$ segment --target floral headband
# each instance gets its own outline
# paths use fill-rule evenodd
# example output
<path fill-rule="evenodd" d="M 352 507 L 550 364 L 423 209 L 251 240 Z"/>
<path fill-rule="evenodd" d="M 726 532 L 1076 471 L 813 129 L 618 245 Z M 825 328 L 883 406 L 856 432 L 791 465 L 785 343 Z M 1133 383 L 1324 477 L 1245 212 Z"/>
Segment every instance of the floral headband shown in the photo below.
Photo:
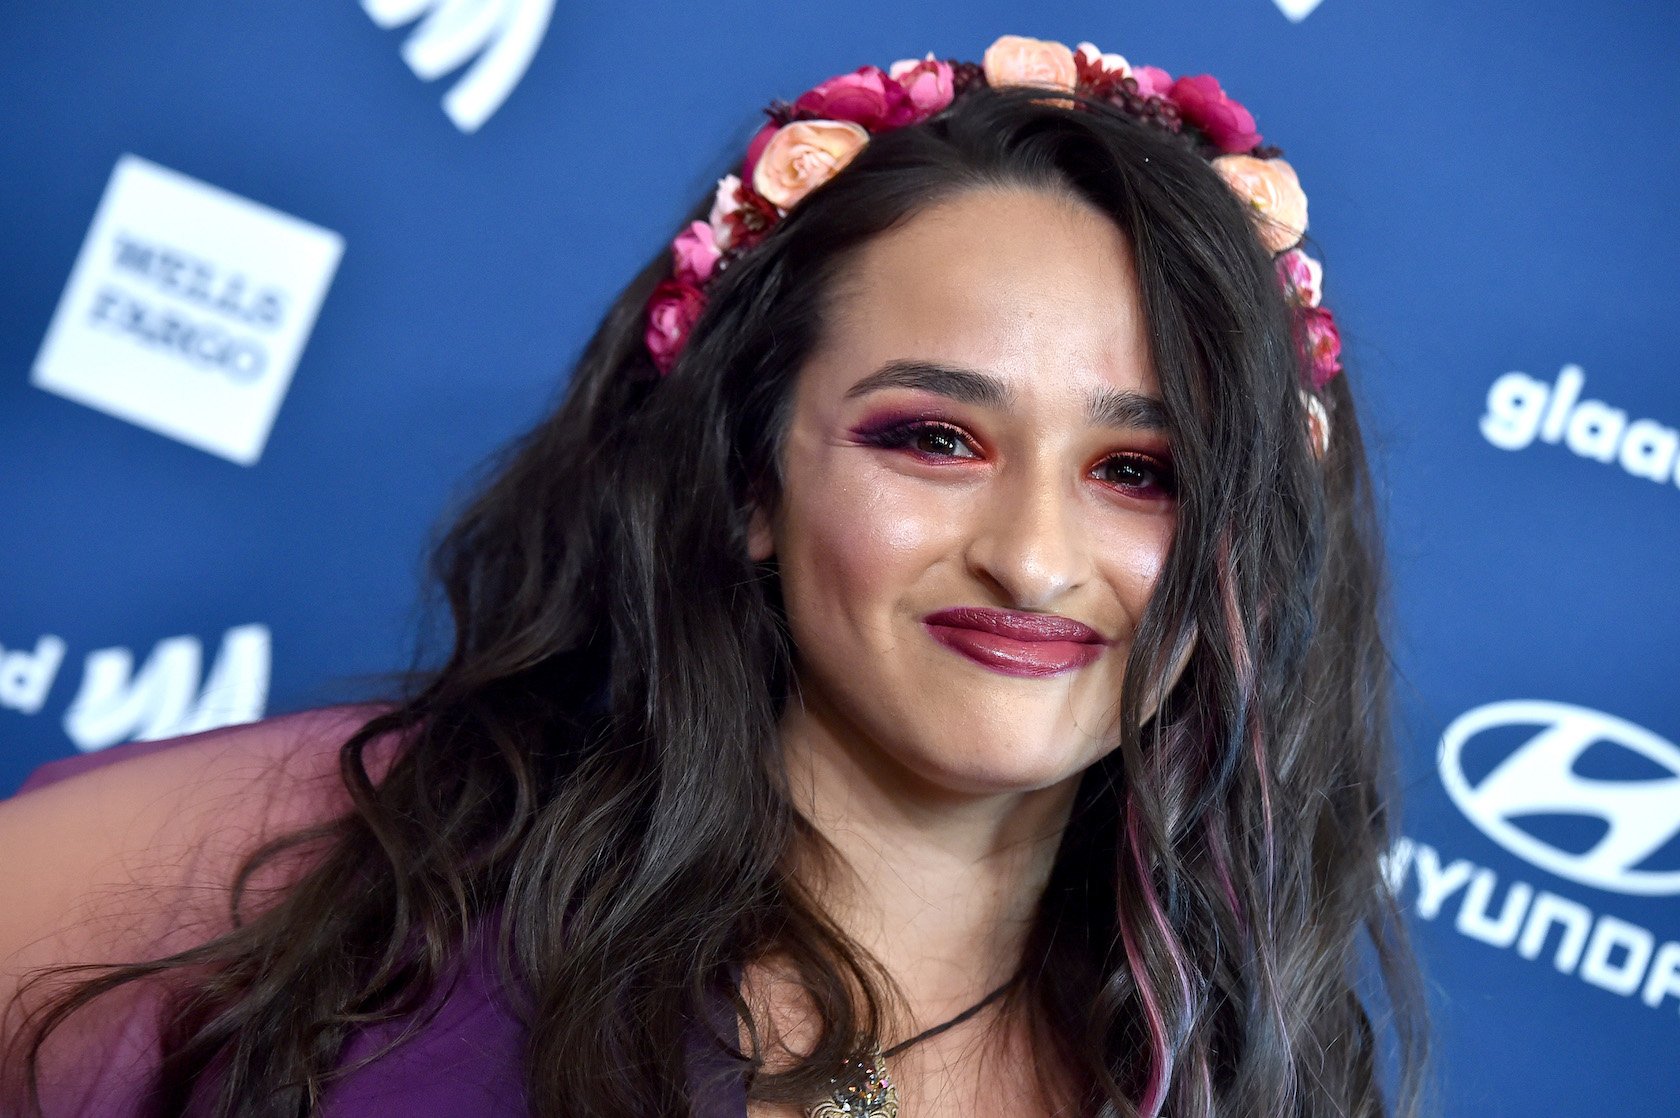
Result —
<path fill-rule="evenodd" d="M 766 111 L 771 118 L 752 139 L 740 172 L 720 178 L 708 221 L 694 221 L 672 241 L 673 274 L 656 286 L 647 306 L 646 345 L 661 376 L 671 370 L 705 304 L 705 290 L 711 278 L 762 239 L 807 194 L 836 174 L 877 134 L 924 121 L 975 87 L 1031 86 L 1073 91 L 1098 98 L 1158 127 L 1203 137 L 1213 167 L 1252 209 L 1262 243 L 1273 254 L 1280 280 L 1293 307 L 1314 393 L 1341 371 L 1339 333 L 1329 310 L 1321 305 L 1322 266 L 1298 246 L 1307 227 L 1307 201 L 1294 170 L 1275 147 L 1262 147 L 1253 117 L 1207 74 L 1174 78 L 1156 67 L 1130 65 L 1124 58 L 1082 41 L 1075 51 L 1058 42 L 1005 34 L 988 47 L 980 64 L 926 58 L 897 61 L 886 71 L 869 65 L 820 83 L 791 103 L 775 102 Z"/>

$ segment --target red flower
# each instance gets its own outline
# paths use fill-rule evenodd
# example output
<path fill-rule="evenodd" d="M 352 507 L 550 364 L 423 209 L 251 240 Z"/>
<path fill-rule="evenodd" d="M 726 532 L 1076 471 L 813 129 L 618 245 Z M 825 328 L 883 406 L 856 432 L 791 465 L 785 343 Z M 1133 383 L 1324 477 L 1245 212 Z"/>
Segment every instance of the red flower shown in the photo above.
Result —
<path fill-rule="evenodd" d="M 905 89 L 878 67 L 865 65 L 852 72 L 829 79 L 803 94 L 794 103 L 794 110 L 813 119 L 836 120 L 854 123 L 872 131 L 901 127 L 910 123 L 921 114 Z"/>
<path fill-rule="evenodd" d="M 774 205 L 759 195 L 735 175 L 727 175 L 719 180 L 713 206 L 708 217 L 714 243 L 721 252 L 738 252 L 759 242 L 776 222 L 778 215 Z M 693 277 L 686 276 L 674 269 L 676 278 L 693 282 Z M 714 262 L 713 269 L 721 267 L 721 262 Z"/>
<path fill-rule="evenodd" d="M 1302 331 L 1305 350 L 1310 363 L 1310 376 L 1313 389 L 1318 391 L 1343 369 L 1340 362 L 1341 342 L 1339 331 L 1329 310 L 1321 307 L 1302 307 L 1297 310 Z"/>
<path fill-rule="evenodd" d="M 1167 96 L 1179 109 L 1184 118 L 1201 129 L 1215 145 L 1225 152 L 1233 154 L 1249 152 L 1262 140 L 1252 116 L 1246 108 L 1226 95 L 1214 77 L 1204 74 L 1177 78 L 1167 90 Z"/>
<path fill-rule="evenodd" d="M 647 347 L 661 375 L 668 374 L 686 343 L 689 334 L 706 302 L 702 292 L 694 287 L 676 280 L 664 280 L 656 287 L 649 301 L 645 337 Z"/>
<path fill-rule="evenodd" d="M 1116 54 L 1103 54 L 1091 42 L 1080 42 L 1074 53 L 1077 75 L 1076 88 L 1097 97 L 1106 97 L 1123 88 L 1124 80 L 1131 72 L 1130 67 L 1123 57 Z"/>

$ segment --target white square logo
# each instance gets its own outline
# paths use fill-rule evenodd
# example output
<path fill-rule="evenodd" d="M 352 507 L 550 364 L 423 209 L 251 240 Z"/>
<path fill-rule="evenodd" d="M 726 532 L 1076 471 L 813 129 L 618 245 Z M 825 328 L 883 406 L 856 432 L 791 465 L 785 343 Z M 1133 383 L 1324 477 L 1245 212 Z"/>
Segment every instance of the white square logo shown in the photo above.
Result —
<path fill-rule="evenodd" d="M 34 385 L 243 465 L 258 461 L 344 247 L 340 235 L 134 156 L 125 154 L 117 162 L 34 364 Z"/>

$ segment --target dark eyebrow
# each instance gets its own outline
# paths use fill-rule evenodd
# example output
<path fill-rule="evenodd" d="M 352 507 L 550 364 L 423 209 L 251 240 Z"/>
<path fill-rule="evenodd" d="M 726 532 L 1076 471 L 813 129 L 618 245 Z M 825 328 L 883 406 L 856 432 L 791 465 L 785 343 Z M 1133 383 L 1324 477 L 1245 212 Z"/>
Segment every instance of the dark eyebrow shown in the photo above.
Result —
<path fill-rule="evenodd" d="M 972 405 L 1008 409 L 1013 403 L 1013 393 L 1001 379 L 973 369 L 919 360 L 898 359 L 890 361 L 852 386 L 846 393 L 846 399 L 856 398 L 884 388 L 906 388 L 926 391 Z M 1170 429 L 1165 409 L 1160 399 L 1130 390 L 1104 389 L 1093 395 L 1087 412 L 1092 423 L 1100 426 L 1160 432 Z"/>
<path fill-rule="evenodd" d="M 903 359 L 890 361 L 852 386 L 846 393 L 847 399 L 859 397 L 875 390 L 892 387 L 924 390 L 972 405 L 1007 408 L 1013 401 L 1013 395 L 1002 381 L 992 376 L 971 369 L 924 361 Z"/>
<path fill-rule="evenodd" d="M 1095 394 L 1090 403 L 1089 416 L 1095 425 L 1157 432 L 1169 431 L 1169 425 L 1165 407 L 1159 399 L 1129 390 L 1109 389 Z"/>

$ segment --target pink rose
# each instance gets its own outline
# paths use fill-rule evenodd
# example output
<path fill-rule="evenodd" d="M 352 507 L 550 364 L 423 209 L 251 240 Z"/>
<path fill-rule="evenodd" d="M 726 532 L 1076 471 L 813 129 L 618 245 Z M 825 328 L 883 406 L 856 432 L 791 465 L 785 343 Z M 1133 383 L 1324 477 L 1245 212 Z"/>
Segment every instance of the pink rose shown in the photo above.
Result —
<path fill-rule="evenodd" d="M 870 134 L 861 126 L 851 121 L 821 120 L 803 120 L 788 123 L 776 131 L 764 148 L 753 170 L 752 184 L 757 193 L 785 212 L 813 189 L 825 182 L 846 165 L 867 142 Z"/>
<path fill-rule="evenodd" d="M 757 162 L 763 151 L 780 126 L 773 121 L 768 121 L 757 131 L 749 143 L 746 155 L 744 159 L 740 177 L 745 181 L 752 181 Z"/>
<path fill-rule="evenodd" d="M 1228 97 L 1213 76 L 1205 74 L 1178 78 L 1166 92 L 1184 118 L 1201 129 L 1216 146 L 1226 153 L 1239 153 L 1251 151 L 1261 140 L 1252 115 L 1240 104 Z"/>
<path fill-rule="evenodd" d="M 1174 81 L 1167 71 L 1151 66 L 1139 66 L 1131 69 L 1131 75 L 1137 83 L 1139 96 L 1148 97 L 1165 97 Z"/>
<path fill-rule="evenodd" d="M 1341 343 L 1339 331 L 1329 310 L 1322 307 L 1304 307 L 1298 309 L 1307 355 L 1310 362 L 1310 373 L 1313 390 L 1318 391 L 1343 369 L 1340 363 Z"/>
<path fill-rule="evenodd" d="M 1306 307 L 1317 307 L 1321 301 L 1323 265 L 1299 248 L 1295 248 L 1278 257 L 1276 263 L 1281 278 L 1286 288 L 1297 302 Z"/>
<path fill-rule="evenodd" d="M 1016 85 L 1043 86 L 1059 89 L 1074 90 L 1077 79 L 1077 65 L 1072 51 L 1060 42 L 1004 34 L 989 46 L 983 56 L 982 69 L 989 85 L 995 87 Z"/>
<path fill-rule="evenodd" d="M 1212 159 L 1212 164 L 1230 186 L 1255 212 L 1259 220 L 1259 234 L 1268 251 L 1275 254 L 1296 246 L 1307 227 L 1307 200 L 1292 166 L 1282 158 L 1266 159 L 1238 154 L 1225 154 Z"/>
<path fill-rule="evenodd" d="M 908 59 L 895 62 L 889 67 L 888 74 L 904 91 L 915 110 L 914 123 L 933 115 L 948 106 L 954 98 L 954 84 L 952 68 L 948 62 L 936 60 L 931 52 L 923 60 Z"/>
<path fill-rule="evenodd" d="M 697 287 L 702 286 L 710 277 L 722 252 L 715 240 L 711 225 L 706 222 L 694 221 L 674 239 L 671 246 L 674 259 L 673 273 L 677 281 Z"/>
<path fill-rule="evenodd" d="M 818 118 L 852 122 L 871 130 L 900 127 L 910 122 L 915 110 L 908 94 L 901 85 L 875 66 L 864 66 L 851 73 L 831 78 L 803 94 L 794 103 L 794 110 Z"/>
<path fill-rule="evenodd" d="M 696 288 L 676 280 L 664 280 L 655 288 L 649 303 L 645 343 L 661 376 L 670 372 L 704 306 L 704 295 Z"/>

